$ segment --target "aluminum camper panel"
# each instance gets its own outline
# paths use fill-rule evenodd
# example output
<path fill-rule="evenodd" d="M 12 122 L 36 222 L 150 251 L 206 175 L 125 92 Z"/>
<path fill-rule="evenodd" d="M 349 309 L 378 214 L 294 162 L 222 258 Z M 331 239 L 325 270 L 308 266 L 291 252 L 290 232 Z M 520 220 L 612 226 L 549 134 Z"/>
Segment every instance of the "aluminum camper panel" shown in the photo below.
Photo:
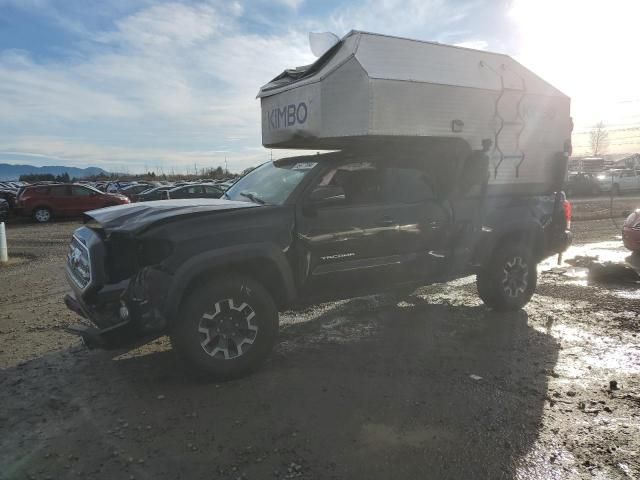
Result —
<path fill-rule="evenodd" d="M 429 136 L 459 137 L 466 139 L 473 148 L 480 148 L 482 138 L 492 138 L 494 130 L 492 124 L 495 101 L 494 93 L 469 88 L 389 80 L 371 80 L 372 93 L 370 135 Z M 462 132 L 454 132 L 452 122 L 456 120 L 463 122 Z"/>
<path fill-rule="evenodd" d="M 371 78 L 438 84 L 493 90 L 497 91 L 502 89 L 501 75 L 506 88 L 523 88 L 523 83 L 529 93 L 551 96 L 565 96 L 552 86 L 506 55 L 434 43 L 361 32 L 356 56 Z"/>
<path fill-rule="evenodd" d="M 369 78 L 358 62 L 352 57 L 349 61 L 338 68 L 322 82 L 321 94 L 322 104 L 322 126 L 321 133 L 323 138 L 335 138 L 349 136 L 359 136 L 369 134 L 369 122 L 371 110 L 370 85 Z"/>

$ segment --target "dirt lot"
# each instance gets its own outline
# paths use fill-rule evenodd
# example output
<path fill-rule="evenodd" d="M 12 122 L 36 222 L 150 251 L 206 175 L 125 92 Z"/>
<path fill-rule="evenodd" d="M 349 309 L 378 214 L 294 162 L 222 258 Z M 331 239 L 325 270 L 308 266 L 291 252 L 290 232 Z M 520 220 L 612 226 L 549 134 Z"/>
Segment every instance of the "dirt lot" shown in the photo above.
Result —
<path fill-rule="evenodd" d="M 75 338 L 63 333 L 64 326 L 78 321 L 60 302 L 66 289 L 62 268 L 67 242 L 77 222 L 41 226 L 24 223 L 9 226 L 9 245 L 14 261 L 0 270 L 0 478 L 190 479 L 211 478 L 281 479 L 412 478 L 616 479 L 640 477 L 640 292 L 635 284 L 604 285 L 588 282 L 583 271 L 566 264 L 557 269 L 554 258 L 544 263 L 537 295 L 523 312 L 499 315 L 484 308 L 476 297 L 473 277 L 421 289 L 408 298 L 366 297 L 283 314 L 281 340 L 265 367 L 249 378 L 223 384 L 194 382 L 178 367 L 165 338 L 131 352 L 86 351 Z M 626 258 L 612 220 L 575 222 L 576 244 L 564 259 L 590 253 L 617 260 Z"/>

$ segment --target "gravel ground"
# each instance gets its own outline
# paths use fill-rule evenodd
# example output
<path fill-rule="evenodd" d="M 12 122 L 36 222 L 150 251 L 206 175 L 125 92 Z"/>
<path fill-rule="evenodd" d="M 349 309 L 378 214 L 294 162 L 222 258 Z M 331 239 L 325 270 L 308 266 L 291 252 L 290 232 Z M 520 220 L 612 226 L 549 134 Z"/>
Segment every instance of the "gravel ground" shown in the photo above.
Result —
<path fill-rule="evenodd" d="M 0 268 L 0 478 L 189 479 L 193 478 L 304 479 L 384 478 L 627 479 L 640 477 L 640 292 L 635 284 L 602 285 L 590 282 L 581 269 L 549 259 L 541 266 L 538 292 L 524 311 L 498 315 L 481 306 L 472 277 L 423 288 L 406 298 L 365 297 L 283 314 L 281 338 L 273 356 L 259 372 L 247 378 L 222 384 L 195 382 L 185 377 L 164 338 L 130 352 L 87 351 L 62 328 L 79 320 L 60 301 L 67 289 L 61 265 L 75 221 L 42 226 L 22 223 L 8 226 L 12 264 Z M 627 254 L 620 248 L 619 231 L 612 220 L 574 222 L 575 245 L 565 256 L 598 255 L 603 259 L 624 260 Z M 601 199 L 575 203 L 576 210 L 605 208 Z"/>

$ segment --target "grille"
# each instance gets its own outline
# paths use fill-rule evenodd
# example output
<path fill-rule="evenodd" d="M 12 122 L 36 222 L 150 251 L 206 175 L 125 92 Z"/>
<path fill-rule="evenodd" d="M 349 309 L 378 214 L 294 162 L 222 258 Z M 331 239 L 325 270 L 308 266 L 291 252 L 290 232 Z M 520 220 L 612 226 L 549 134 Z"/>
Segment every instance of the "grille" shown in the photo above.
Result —
<path fill-rule="evenodd" d="M 91 263 L 88 249 L 78 238 L 74 236 L 70 244 L 67 256 L 67 264 L 70 275 L 72 279 L 79 287 L 83 289 L 87 287 L 91 281 Z"/>

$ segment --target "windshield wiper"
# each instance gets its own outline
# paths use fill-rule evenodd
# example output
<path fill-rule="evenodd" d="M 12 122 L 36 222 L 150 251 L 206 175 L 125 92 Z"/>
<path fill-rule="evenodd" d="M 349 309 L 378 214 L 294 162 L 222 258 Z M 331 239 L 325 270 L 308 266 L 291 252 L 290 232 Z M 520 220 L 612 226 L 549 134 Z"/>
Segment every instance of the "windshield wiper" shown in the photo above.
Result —
<path fill-rule="evenodd" d="M 258 197 L 252 193 L 250 192 L 240 192 L 239 195 L 249 199 L 253 202 L 258 204 L 265 205 L 266 201 Z"/>

